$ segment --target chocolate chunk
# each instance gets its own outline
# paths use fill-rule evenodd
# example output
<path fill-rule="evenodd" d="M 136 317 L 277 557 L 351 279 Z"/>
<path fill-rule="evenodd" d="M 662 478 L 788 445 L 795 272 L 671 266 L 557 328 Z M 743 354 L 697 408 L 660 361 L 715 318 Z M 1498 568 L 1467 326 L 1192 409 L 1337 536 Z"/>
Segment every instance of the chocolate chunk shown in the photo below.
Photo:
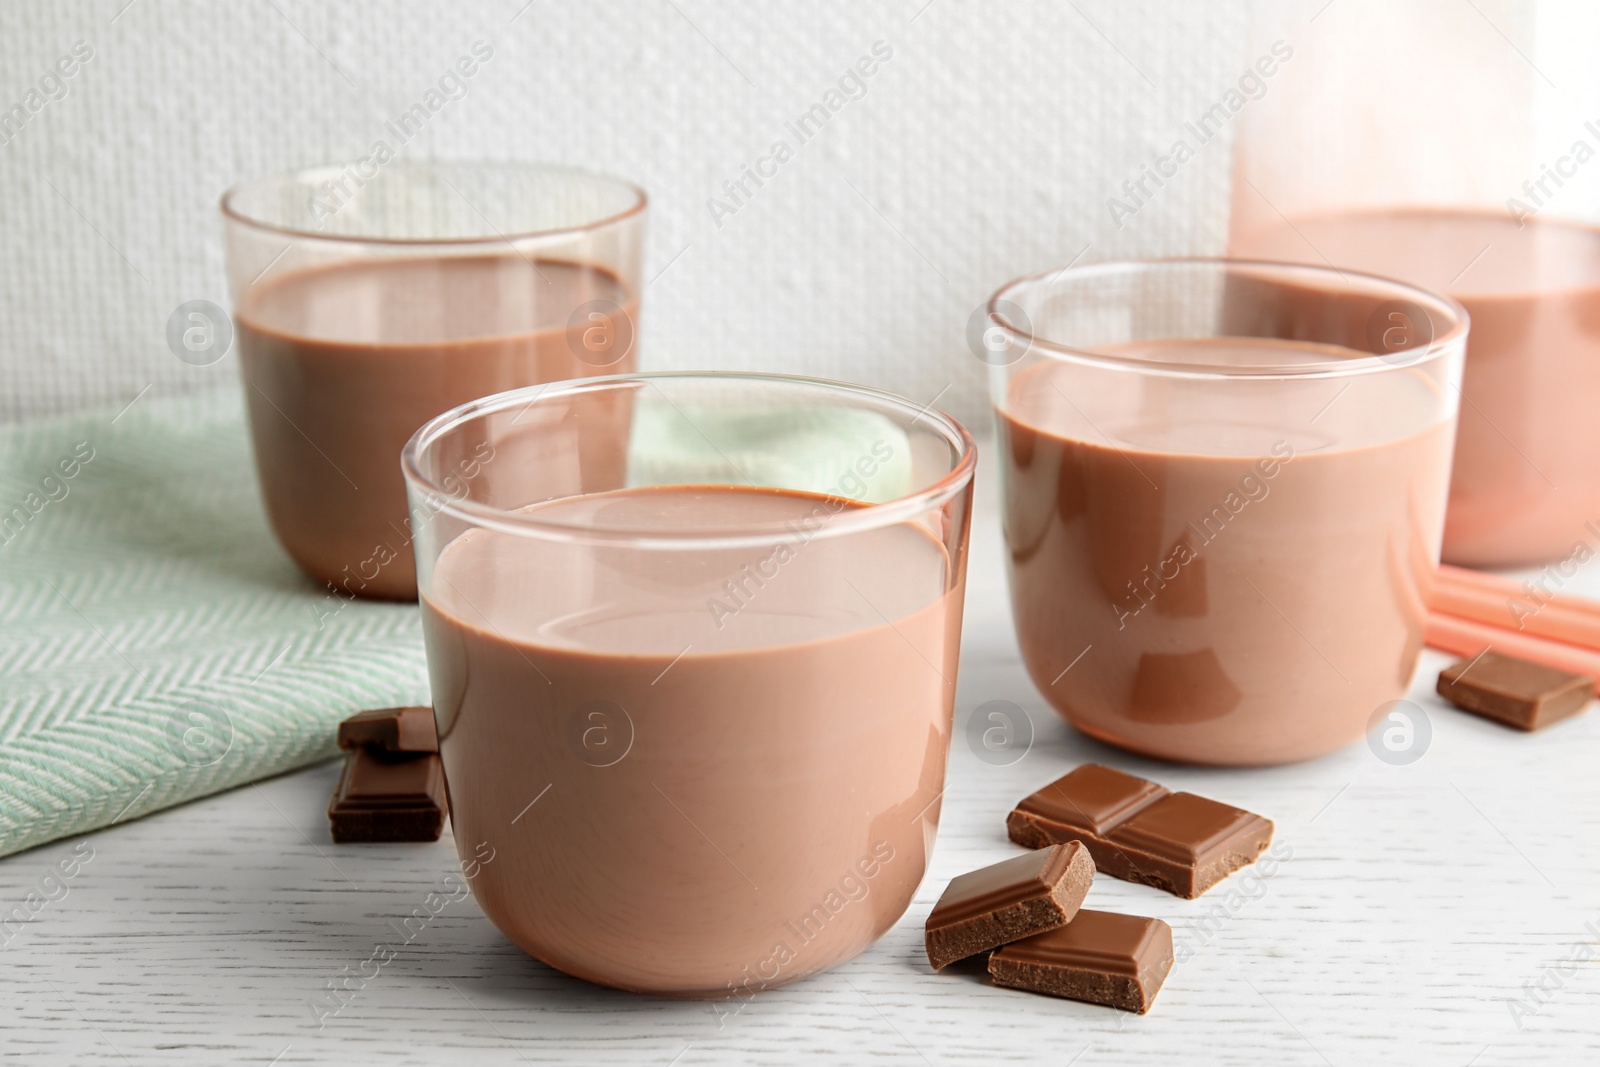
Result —
<path fill-rule="evenodd" d="M 1013 841 L 1034 848 L 1074 839 L 1087 841 L 1092 837 L 1101 837 L 1129 816 L 1170 791 L 1154 783 L 1101 765 L 1085 764 L 1021 801 L 1008 820 Z M 1030 832 L 1037 834 L 1037 844 L 1020 836 Z"/>
<path fill-rule="evenodd" d="M 1067 925 L 1005 945 L 989 956 L 989 972 L 996 984 L 1115 1007 L 1140 1014 L 1147 1012 L 1174 963 L 1172 928 L 1162 920 L 1083 909 Z"/>
<path fill-rule="evenodd" d="M 1586 708 L 1595 692 L 1596 680 L 1488 650 L 1473 660 L 1461 660 L 1440 672 L 1436 687 L 1438 694 L 1462 709 L 1521 730 L 1533 731 L 1574 715 Z"/>
<path fill-rule="evenodd" d="M 1189 793 L 1175 793 L 1147 806 L 1114 829 L 1108 837 L 1115 860 L 1106 872 L 1129 881 L 1151 885 L 1187 899 L 1197 897 L 1235 871 L 1254 862 L 1271 842 L 1273 823 L 1257 815 Z"/>
<path fill-rule="evenodd" d="M 338 728 L 338 746 L 347 750 L 362 747 L 379 748 L 390 752 L 429 753 L 438 751 L 435 721 L 432 707 L 420 706 L 370 710 L 361 712 L 343 721 Z"/>
<path fill-rule="evenodd" d="M 361 842 L 436 841 L 441 834 L 447 807 L 441 758 L 435 754 L 408 755 L 390 754 L 371 748 L 356 748 L 346 758 L 343 773 L 328 810 L 333 840 L 338 843 Z"/>
<path fill-rule="evenodd" d="M 1253 863 L 1271 842 L 1273 824 L 1260 816 L 1191 794 L 1173 794 L 1155 783 L 1092 763 L 1080 767 L 1023 800 L 1007 817 L 1008 834 L 1014 842 L 1032 848 L 1074 840 L 1083 841 L 1101 872 L 1129 881 L 1151 885 L 1183 897 L 1196 898 L 1235 870 Z"/>
<path fill-rule="evenodd" d="M 1077 841 L 1049 847 L 953 878 L 926 921 L 925 933 L 927 956 L 935 969 L 994 948 L 1002 944 L 1064 925 L 1078 912 L 1096 870 L 1087 849 Z"/>

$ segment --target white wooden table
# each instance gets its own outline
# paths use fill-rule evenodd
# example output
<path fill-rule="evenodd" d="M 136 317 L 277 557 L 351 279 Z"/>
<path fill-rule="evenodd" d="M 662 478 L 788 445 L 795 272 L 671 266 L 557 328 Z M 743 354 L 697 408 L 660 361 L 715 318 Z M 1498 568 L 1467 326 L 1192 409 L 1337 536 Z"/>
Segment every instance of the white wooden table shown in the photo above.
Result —
<path fill-rule="evenodd" d="M 859 958 L 831 972 L 761 995 L 741 1010 L 621 994 L 574 981 L 537 963 L 506 942 L 468 899 L 450 904 L 320 1029 L 310 1003 L 363 962 L 455 867 L 453 844 L 333 846 L 323 812 L 337 772 L 332 763 L 0 861 L 0 913 L 42 887 L 55 899 L 0 947 L 0 1062 L 223 1063 L 619 1063 L 623 1064 L 964 1063 L 1440 1064 L 1595 1063 L 1600 1055 L 1600 711 L 1537 735 L 1521 735 L 1447 708 L 1430 693 L 1442 656 L 1426 653 L 1412 694 L 1434 729 L 1426 755 L 1408 766 L 1386 765 L 1363 744 L 1311 764 L 1250 772 L 1196 769 L 1145 763 L 1070 732 L 1037 696 L 1018 659 L 1005 596 L 992 465 L 983 466 L 957 716 L 941 833 L 930 872 L 904 921 Z M 932 975 L 922 954 L 922 920 L 950 876 L 1017 853 L 1004 834 L 1003 816 L 1021 796 L 1082 761 L 1099 760 L 1255 810 L 1273 818 L 1292 855 L 1269 879 L 1232 879 L 1196 902 L 1102 877 L 1090 891 L 1089 906 L 1160 916 L 1174 925 L 1180 960 L 1148 1017 L 989 987 L 979 973 Z M 1032 750 L 1009 767 L 979 761 L 966 741 L 965 721 L 977 705 L 999 698 L 1022 705 L 1037 728 Z M 75 849 L 93 854 L 62 887 L 41 880 Z M 1600 571 L 1579 587 L 1600 596 Z"/>

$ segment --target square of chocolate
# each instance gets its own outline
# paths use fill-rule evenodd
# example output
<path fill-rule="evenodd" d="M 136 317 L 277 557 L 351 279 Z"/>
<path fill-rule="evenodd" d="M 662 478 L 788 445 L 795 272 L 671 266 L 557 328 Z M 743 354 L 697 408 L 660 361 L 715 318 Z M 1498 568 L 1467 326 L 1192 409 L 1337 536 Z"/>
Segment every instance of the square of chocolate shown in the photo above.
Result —
<path fill-rule="evenodd" d="M 1197 897 L 1233 872 L 1254 862 L 1272 841 L 1273 823 L 1255 814 L 1190 793 L 1174 793 L 1147 806 L 1109 832 L 1108 842 L 1115 847 L 1128 869 L 1115 872 L 1127 880 L 1150 885 L 1187 898 Z"/>
<path fill-rule="evenodd" d="M 1487 651 L 1472 660 L 1461 660 L 1439 672 L 1436 688 L 1438 694 L 1459 708 L 1523 731 L 1538 730 L 1586 709 L 1595 692 L 1595 679 L 1567 672 L 1504 654 Z"/>
<path fill-rule="evenodd" d="M 1175 954 L 1171 927 L 1159 919 L 1080 909 L 1071 923 L 1006 945 L 990 955 L 988 969 L 996 984 L 1143 1013 L 1148 1011 L 1171 969 Z"/>
<path fill-rule="evenodd" d="M 379 748 L 389 752 L 429 753 L 438 751 L 435 719 L 432 708 L 426 705 L 362 711 L 340 723 L 338 730 L 338 746 L 347 750 L 363 747 Z"/>
<path fill-rule="evenodd" d="M 1169 792 L 1163 786 L 1102 765 L 1085 764 L 1037 791 L 1019 803 L 1008 819 L 1008 830 L 1012 841 L 1034 848 L 1070 840 L 1083 840 L 1095 854 L 1095 844 L 1116 825 Z"/>
<path fill-rule="evenodd" d="M 436 754 L 407 755 L 388 754 L 376 749 L 358 748 L 350 752 L 328 810 L 333 840 L 337 843 L 364 842 L 412 842 L 437 840 L 442 832 L 446 810 L 445 789 L 441 758 Z"/>
<path fill-rule="evenodd" d="M 1066 924 L 1077 913 L 1096 871 L 1087 849 L 1077 841 L 1048 847 L 953 878 L 925 922 L 925 944 L 930 963 L 936 970 L 1005 943 Z"/>

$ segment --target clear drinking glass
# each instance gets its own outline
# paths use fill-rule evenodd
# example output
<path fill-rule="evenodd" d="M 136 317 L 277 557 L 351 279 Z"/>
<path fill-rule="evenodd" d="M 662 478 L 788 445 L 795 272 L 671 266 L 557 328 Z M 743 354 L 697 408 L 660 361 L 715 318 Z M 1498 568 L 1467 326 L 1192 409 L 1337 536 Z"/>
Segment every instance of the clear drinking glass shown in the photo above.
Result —
<path fill-rule="evenodd" d="M 539 382 L 630 371 L 634 368 L 646 199 L 640 188 L 620 180 L 559 167 L 514 163 L 379 163 L 370 159 L 349 167 L 305 170 L 240 184 L 222 198 L 229 276 L 255 457 L 269 519 L 281 545 L 306 573 L 344 595 L 407 599 L 417 595 L 399 451 L 422 422 L 464 401 Z"/>
<path fill-rule="evenodd" d="M 456 842 L 464 862 L 494 856 L 476 868 L 472 889 L 488 917 L 525 951 L 574 976 L 633 990 L 688 996 L 747 996 L 854 956 L 901 917 L 923 875 L 938 818 L 953 708 L 975 451 L 967 431 L 945 415 L 880 391 L 820 380 L 749 374 L 684 373 L 609 377 L 513 391 L 468 404 L 427 422 L 404 450 L 429 667 Z"/>
<path fill-rule="evenodd" d="M 1600 538 L 1600 418 L 1600 176 L 1600 66 L 1593 59 L 1600 28 L 1600 5 L 1554 0 L 1415 0 L 1399 4 L 1386 0 L 1275 0 L 1258 8 L 1250 54 L 1269 58 L 1259 96 L 1239 107 L 1229 247 L 1232 255 L 1336 265 L 1398 278 L 1459 299 L 1473 318 L 1442 556 L 1451 563 L 1503 567 L 1556 559 Z"/>
<path fill-rule="evenodd" d="M 1315 757 L 1360 737 L 1371 714 L 1407 689 L 1422 644 L 1428 582 L 1438 561 L 1467 319 L 1459 304 L 1400 283 L 1352 272 L 1249 261 L 1173 260 L 1091 264 L 1021 279 L 999 290 L 988 307 L 997 342 L 992 367 L 1013 609 L 1024 660 L 1037 687 L 1069 723 L 1095 737 L 1147 755 L 1196 763 L 1269 764 Z"/>

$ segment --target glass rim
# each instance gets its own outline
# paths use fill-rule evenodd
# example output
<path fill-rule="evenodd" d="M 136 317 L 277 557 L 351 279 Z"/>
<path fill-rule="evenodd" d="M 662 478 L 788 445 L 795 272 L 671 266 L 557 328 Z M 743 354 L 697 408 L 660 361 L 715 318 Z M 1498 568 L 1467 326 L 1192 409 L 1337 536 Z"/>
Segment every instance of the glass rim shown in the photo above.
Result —
<path fill-rule="evenodd" d="M 988 319 L 1029 352 L 1037 349 L 1048 357 L 1105 368 L 1172 377 L 1210 379 L 1297 379 L 1334 378 L 1411 369 L 1443 357 L 1461 348 L 1471 322 L 1466 308 L 1455 298 L 1394 278 L 1339 267 L 1266 259 L 1197 256 L 1107 260 L 1041 271 L 1012 279 L 996 290 L 985 306 Z M 1356 279 L 1425 308 L 1439 309 L 1449 325 L 1414 356 L 1402 360 L 1393 355 L 1371 353 L 1350 358 L 1297 364 L 1263 364 L 1240 367 L 1198 363 L 1166 362 L 1094 351 L 1039 336 L 1012 323 L 999 306 L 1004 303 L 1020 306 L 1013 294 L 1042 285 L 1053 289 L 1063 278 L 1078 280 L 1119 273 L 1148 273 L 1179 268 L 1205 268 L 1220 272 L 1242 269 L 1268 273 L 1275 277 L 1298 274 L 1318 278 Z"/>
<path fill-rule="evenodd" d="M 444 237 L 391 237 L 342 233 L 336 234 L 273 222 L 243 210 L 237 202 L 244 193 L 267 186 L 320 176 L 336 177 L 346 172 L 352 164 L 331 163 L 285 170 L 240 181 L 229 187 L 219 199 L 219 209 L 224 218 L 255 229 L 304 240 L 320 241 L 335 245 L 444 246 L 478 246 L 575 235 L 606 228 L 643 213 L 648 205 L 648 195 L 642 186 L 623 178 L 566 164 L 479 159 L 397 160 L 382 167 L 385 172 L 420 171 L 444 167 L 493 169 L 560 174 L 613 186 L 628 192 L 633 200 L 623 210 L 577 225 L 485 235 Z"/>
<path fill-rule="evenodd" d="M 883 403 L 909 415 L 913 424 L 926 419 L 956 454 L 948 471 L 928 485 L 887 501 L 869 503 L 842 496 L 850 505 L 832 514 L 824 525 L 807 533 L 808 538 L 833 536 L 906 522 L 953 499 L 970 485 L 978 462 L 975 439 L 962 423 L 930 404 L 922 406 L 896 394 L 857 384 L 816 377 L 743 371 L 656 371 L 589 377 L 517 388 L 462 404 L 427 421 L 413 434 L 402 450 L 400 461 L 408 489 L 426 493 L 430 516 L 445 512 L 479 526 L 517 535 L 605 543 L 624 542 L 640 548 L 727 548 L 769 546 L 776 540 L 795 536 L 790 524 L 778 522 L 739 524 L 708 530 L 672 531 L 650 526 L 597 528 L 582 522 L 551 521 L 526 510 L 502 508 L 459 497 L 421 471 L 421 457 L 450 431 L 474 419 L 546 400 L 624 386 L 652 386 L 660 380 L 746 382 L 783 388 L 802 386 Z M 820 499 L 834 499 L 834 494 L 815 494 Z"/>

